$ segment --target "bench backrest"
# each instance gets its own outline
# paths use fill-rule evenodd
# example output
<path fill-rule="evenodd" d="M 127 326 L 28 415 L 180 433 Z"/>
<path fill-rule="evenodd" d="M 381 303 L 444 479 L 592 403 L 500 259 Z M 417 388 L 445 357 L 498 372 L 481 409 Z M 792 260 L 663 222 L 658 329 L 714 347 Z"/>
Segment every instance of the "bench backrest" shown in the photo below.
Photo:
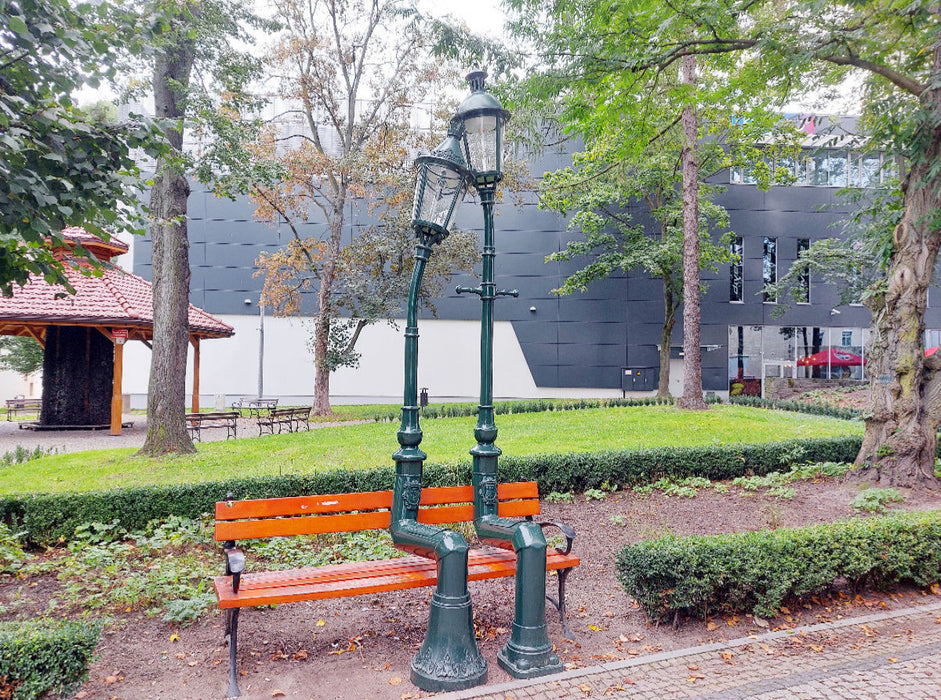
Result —
<path fill-rule="evenodd" d="M 372 492 L 216 502 L 215 541 L 221 541 L 381 529 L 389 527 L 393 491 Z M 428 524 L 446 524 L 473 520 L 473 486 L 423 488 L 417 521 Z M 498 513 L 504 517 L 521 517 L 539 514 L 538 486 L 536 482 L 498 484 Z"/>

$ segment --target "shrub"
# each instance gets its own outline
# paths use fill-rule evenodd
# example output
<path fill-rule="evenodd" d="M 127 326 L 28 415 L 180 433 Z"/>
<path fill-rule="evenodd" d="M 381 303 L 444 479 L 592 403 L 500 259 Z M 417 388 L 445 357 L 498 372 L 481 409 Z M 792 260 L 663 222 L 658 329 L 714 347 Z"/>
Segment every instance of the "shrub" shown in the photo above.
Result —
<path fill-rule="evenodd" d="M 905 500 L 904 496 L 894 488 L 883 489 L 873 488 L 862 490 L 851 502 L 852 507 L 857 510 L 862 510 L 872 513 L 884 514 L 887 510 L 887 505 L 891 503 L 899 503 Z"/>
<path fill-rule="evenodd" d="M 385 490 L 393 488 L 394 469 L 380 468 L 250 477 L 170 486 L 153 486 L 82 493 L 14 495 L 0 498 L 0 520 L 24 535 L 26 542 L 39 546 L 71 540 L 79 526 L 89 523 L 110 523 L 130 531 L 144 528 L 148 522 L 175 515 L 194 519 L 213 511 L 215 503 L 231 493 L 240 499 Z M 748 474 L 764 474 L 780 469 L 783 455 L 800 453 L 806 461 L 847 462 L 856 458 L 862 438 L 855 436 L 752 445 L 730 445 L 517 456 L 504 456 L 500 464 L 500 479 L 505 482 L 538 480 L 540 493 L 584 493 L 590 489 L 604 489 L 606 485 L 618 484 L 630 487 L 669 477 L 675 482 L 693 476 L 718 481 Z M 471 484 L 470 462 L 455 465 L 426 464 L 422 483 L 429 487 Z"/>
<path fill-rule="evenodd" d="M 941 511 L 852 520 L 797 529 L 782 529 L 714 536 L 670 537 L 640 542 L 623 548 L 616 556 L 617 575 L 628 594 L 634 597 L 652 619 L 664 621 L 680 613 L 701 618 L 720 612 L 749 612 L 766 617 L 775 615 L 787 597 L 817 593 L 829 589 L 838 578 L 844 578 L 855 587 L 867 584 L 883 587 L 904 582 L 925 585 L 941 580 L 941 550 L 936 546 L 941 533 Z"/>
<path fill-rule="evenodd" d="M 816 415 L 820 415 L 843 419 L 858 419 L 862 415 L 859 410 L 822 404 L 815 404 L 799 401 L 775 399 L 765 399 L 757 396 L 737 395 L 730 395 L 729 404 L 806 413 Z"/>
<path fill-rule="evenodd" d="M 0 697 L 21 700 L 37 698 L 51 692 L 61 695 L 70 695 L 87 677 L 89 664 L 103 625 L 99 622 L 37 621 L 0 623 Z"/>

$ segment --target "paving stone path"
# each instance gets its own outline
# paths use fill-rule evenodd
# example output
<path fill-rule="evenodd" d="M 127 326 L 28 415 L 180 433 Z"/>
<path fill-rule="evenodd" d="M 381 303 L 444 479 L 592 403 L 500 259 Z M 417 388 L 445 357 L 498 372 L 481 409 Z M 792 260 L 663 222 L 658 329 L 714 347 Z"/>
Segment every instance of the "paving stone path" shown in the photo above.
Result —
<path fill-rule="evenodd" d="M 702 700 L 845 700 L 935 700 L 941 697 L 941 602 L 927 605 L 760 635 L 569 671 L 555 676 L 437 695 L 435 700 L 543 700 L 618 697 L 642 699 L 695 698 Z"/>

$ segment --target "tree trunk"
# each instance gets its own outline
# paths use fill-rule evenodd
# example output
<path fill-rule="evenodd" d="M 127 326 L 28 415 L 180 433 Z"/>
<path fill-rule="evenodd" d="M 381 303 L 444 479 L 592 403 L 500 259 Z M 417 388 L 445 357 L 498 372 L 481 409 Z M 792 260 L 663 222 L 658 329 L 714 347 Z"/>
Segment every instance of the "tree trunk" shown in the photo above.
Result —
<path fill-rule="evenodd" d="M 148 431 L 146 441 L 138 454 L 154 456 L 175 452 L 192 453 L 196 451 L 185 425 L 185 382 L 189 336 L 188 321 L 190 272 L 188 256 L 187 205 L 190 188 L 184 173 L 179 170 L 173 156 L 178 156 L 182 149 L 182 122 L 178 129 L 171 128 L 166 131 L 172 156 L 159 158 L 150 202 L 151 216 L 154 333 L 148 403 Z M 181 90 L 187 86 L 194 59 L 194 48 L 191 41 L 180 41 L 166 47 L 155 59 L 154 77 L 155 113 L 158 118 L 182 120 L 184 113 Z"/>
<path fill-rule="evenodd" d="M 316 415 L 332 415 L 329 393 L 331 368 L 328 361 L 329 343 L 331 321 L 334 313 L 332 296 L 337 264 L 340 252 L 347 190 L 345 182 L 338 183 L 330 225 L 330 239 L 319 277 L 318 308 L 315 320 L 314 339 L 315 365 L 314 398 L 312 412 Z"/>
<path fill-rule="evenodd" d="M 893 233 L 893 253 L 890 261 L 885 292 L 867 301 L 873 317 L 873 340 L 870 347 L 870 370 L 872 414 L 867 418 L 863 444 L 855 461 L 864 466 L 849 477 L 855 481 L 906 487 L 940 488 L 941 482 L 934 474 L 938 427 L 941 422 L 941 360 L 924 356 L 924 315 L 927 305 L 927 294 L 941 241 L 941 232 L 937 225 L 938 212 L 941 207 L 941 176 L 936 165 L 941 159 L 941 86 L 941 45 L 935 43 L 932 75 L 920 99 L 924 115 L 913 143 L 923 144 L 923 152 L 912 154 L 909 169 L 903 180 L 903 217 Z"/>
<path fill-rule="evenodd" d="M 941 205 L 941 179 L 929 175 L 931 163 L 941 156 L 941 130 L 935 130 L 932 155 L 912 165 L 903 185 L 904 216 L 894 233 L 894 246 L 885 293 L 868 301 L 874 320 L 868 367 L 870 374 L 872 402 L 871 416 L 867 417 L 863 444 L 855 462 L 864 467 L 849 476 L 854 481 L 893 486 L 938 488 L 941 484 L 934 475 L 938 426 L 941 421 L 936 362 L 926 360 L 924 353 L 924 315 L 927 304 L 927 292 L 936 261 L 941 235 L 931 224 L 931 216 Z"/>
<path fill-rule="evenodd" d="M 708 408 L 703 399 L 701 370 L 700 335 L 700 273 L 698 189 L 699 169 L 697 151 L 698 124 L 695 107 L 691 103 L 683 109 L 681 118 L 684 140 L 681 156 L 683 175 L 683 301 L 684 390 L 678 406 L 685 409 L 704 410 Z M 694 56 L 684 56 L 681 80 L 684 85 L 696 85 L 696 65 Z"/>
<path fill-rule="evenodd" d="M 664 280 L 664 321 L 662 332 L 659 359 L 660 373 L 658 387 L 658 397 L 666 398 L 670 396 L 669 386 L 670 382 L 670 354 L 672 339 L 672 332 L 675 325 L 677 305 L 671 288 L 667 280 Z"/>

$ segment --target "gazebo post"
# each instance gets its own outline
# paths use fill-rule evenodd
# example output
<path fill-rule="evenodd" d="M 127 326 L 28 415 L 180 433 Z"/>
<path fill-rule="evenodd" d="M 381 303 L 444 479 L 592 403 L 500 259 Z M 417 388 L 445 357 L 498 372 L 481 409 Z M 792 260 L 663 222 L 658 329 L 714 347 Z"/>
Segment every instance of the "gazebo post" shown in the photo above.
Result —
<path fill-rule="evenodd" d="M 192 388 L 193 392 L 192 397 L 192 413 L 198 413 L 200 409 L 199 400 L 200 359 L 200 346 L 198 337 L 191 336 L 190 340 L 194 350 L 194 356 L 193 379 Z"/>
<path fill-rule="evenodd" d="M 123 352 L 124 344 L 117 341 L 122 339 L 113 338 L 114 346 L 113 379 L 113 389 L 111 405 L 111 418 L 110 435 L 121 435 L 122 429 L 123 402 L 122 393 L 123 371 Z"/>

